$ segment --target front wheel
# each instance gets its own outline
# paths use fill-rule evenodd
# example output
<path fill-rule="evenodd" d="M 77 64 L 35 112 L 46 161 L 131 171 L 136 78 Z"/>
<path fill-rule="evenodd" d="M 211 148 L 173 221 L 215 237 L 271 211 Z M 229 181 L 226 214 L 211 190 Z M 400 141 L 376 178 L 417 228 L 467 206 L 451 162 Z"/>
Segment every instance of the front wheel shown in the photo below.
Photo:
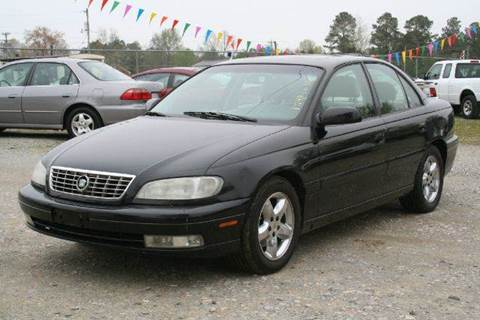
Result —
<path fill-rule="evenodd" d="M 66 124 L 66 128 L 68 131 L 70 137 L 73 138 L 90 132 L 102 126 L 102 122 L 100 116 L 96 112 L 89 108 L 85 107 L 80 107 L 75 109 L 70 112 L 67 118 Z"/>
<path fill-rule="evenodd" d="M 414 184 L 414 189 L 411 193 L 399 199 L 404 208 L 415 213 L 428 213 L 434 211 L 440 200 L 443 188 L 444 176 L 444 161 L 437 147 L 432 146 L 428 149 L 421 162 L 417 171 Z"/>
<path fill-rule="evenodd" d="M 269 274 L 280 270 L 287 264 L 292 255 L 301 232 L 301 227 L 302 223 L 301 219 L 299 199 L 294 188 L 288 181 L 280 177 L 274 177 L 262 185 L 256 195 L 246 219 L 241 239 L 242 247 L 240 254 L 231 258 L 236 265 L 246 271 L 259 274 Z"/>
<path fill-rule="evenodd" d="M 475 96 L 474 95 L 470 95 L 463 98 L 461 108 L 463 117 L 467 119 L 473 119 L 478 117 L 480 112 L 480 108 L 479 107 Z"/>

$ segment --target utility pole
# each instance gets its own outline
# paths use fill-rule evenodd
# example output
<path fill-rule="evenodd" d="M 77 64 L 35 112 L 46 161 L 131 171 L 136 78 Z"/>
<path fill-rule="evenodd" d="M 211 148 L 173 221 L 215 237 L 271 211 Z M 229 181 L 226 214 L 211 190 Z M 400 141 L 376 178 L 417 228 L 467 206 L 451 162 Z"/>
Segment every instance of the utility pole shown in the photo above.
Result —
<path fill-rule="evenodd" d="M 90 51 L 90 25 L 89 14 L 89 10 L 88 8 L 84 11 L 86 15 L 86 19 L 85 30 L 87 33 L 87 48 L 89 53 Z"/>
<path fill-rule="evenodd" d="M 5 39 L 5 44 L 4 42 L 5 47 L 7 46 L 8 42 L 8 37 L 10 34 L 9 32 L 5 32 L 1 34 L 3 35 Z"/>

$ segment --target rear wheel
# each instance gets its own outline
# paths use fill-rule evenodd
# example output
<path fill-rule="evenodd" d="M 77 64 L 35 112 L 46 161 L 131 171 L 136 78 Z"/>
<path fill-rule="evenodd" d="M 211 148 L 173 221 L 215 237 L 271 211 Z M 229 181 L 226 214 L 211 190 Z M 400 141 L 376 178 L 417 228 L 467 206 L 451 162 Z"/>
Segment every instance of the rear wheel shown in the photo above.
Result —
<path fill-rule="evenodd" d="M 400 199 L 401 204 L 408 210 L 417 213 L 428 213 L 434 211 L 440 200 L 443 188 L 444 172 L 444 164 L 443 159 L 439 151 L 436 147 L 432 146 L 428 150 L 421 162 L 417 171 L 414 184 L 414 190 L 410 193 Z"/>
<path fill-rule="evenodd" d="M 301 222 L 300 205 L 298 197 L 295 190 L 287 180 L 279 177 L 274 177 L 268 181 L 260 188 L 255 197 L 247 217 L 242 234 L 242 249 L 240 253 L 232 258 L 235 265 L 246 271 L 259 274 L 269 274 L 280 270 L 287 264 L 292 255 L 301 231 Z"/>
<path fill-rule="evenodd" d="M 473 119 L 478 117 L 480 112 L 480 108 L 479 107 L 475 96 L 473 95 L 469 95 L 463 98 L 461 108 L 463 117 L 469 119 Z"/>
<path fill-rule="evenodd" d="M 102 122 L 100 117 L 96 112 L 91 109 L 87 107 L 79 107 L 71 111 L 67 117 L 66 123 L 66 127 L 71 138 L 79 136 L 90 132 L 102 126 Z"/>

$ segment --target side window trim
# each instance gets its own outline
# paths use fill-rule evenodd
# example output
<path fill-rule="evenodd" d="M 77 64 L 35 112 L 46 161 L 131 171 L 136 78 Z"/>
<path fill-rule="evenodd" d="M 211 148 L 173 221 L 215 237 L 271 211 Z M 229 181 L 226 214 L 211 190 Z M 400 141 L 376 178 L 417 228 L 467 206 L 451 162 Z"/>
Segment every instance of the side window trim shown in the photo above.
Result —
<path fill-rule="evenodd" d="M 413 86 L 411 84 L 408 79 L 401 74 L 397 72 L 397 76 L 403 81 L 400 81 L 401 84 L 407 97 L 407 101 L 409 105 L 410 110 L 411 109 L 415 108 L 415 107 L 411 105 L 410 99 L 408 97 L 408 93 L 407 95 L 406 89 L 403 82 L 406 82 L 407 85 L 409 85 L 417 97 L 420 102 L 422 106 L 425 106 L 425 102 L 418 93 L 418 90 Z"/>

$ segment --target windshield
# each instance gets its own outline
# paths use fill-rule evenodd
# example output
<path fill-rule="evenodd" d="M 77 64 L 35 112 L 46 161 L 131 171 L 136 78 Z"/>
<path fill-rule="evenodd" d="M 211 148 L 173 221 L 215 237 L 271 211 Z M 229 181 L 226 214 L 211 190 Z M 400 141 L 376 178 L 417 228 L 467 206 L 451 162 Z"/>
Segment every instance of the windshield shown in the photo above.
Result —
<path fill-rule="evenodd" d="M 87 62 L 79 62 L 79 66 L 89 73 L 92 76 L 98 80 L 105 81 L 118 81 L 129 80 L 133 79 L 110 66 L 101 62 L 89 61 Z"/>
<path fill-rule="evenodd" d="M 212 67 L 187 81 L 158 104 L 152 111 L 172 115 L 181 115 L 201 112 L 220 113 L 243 117 L 252 119 L 288 121 L 296 118 L 305 106 L 313 92 L 316 84 L 322 74 L 322 70 L 318 68 L 292 65 L 267 65 L 254 64 L 250 65 L 229 65 Z"/>

